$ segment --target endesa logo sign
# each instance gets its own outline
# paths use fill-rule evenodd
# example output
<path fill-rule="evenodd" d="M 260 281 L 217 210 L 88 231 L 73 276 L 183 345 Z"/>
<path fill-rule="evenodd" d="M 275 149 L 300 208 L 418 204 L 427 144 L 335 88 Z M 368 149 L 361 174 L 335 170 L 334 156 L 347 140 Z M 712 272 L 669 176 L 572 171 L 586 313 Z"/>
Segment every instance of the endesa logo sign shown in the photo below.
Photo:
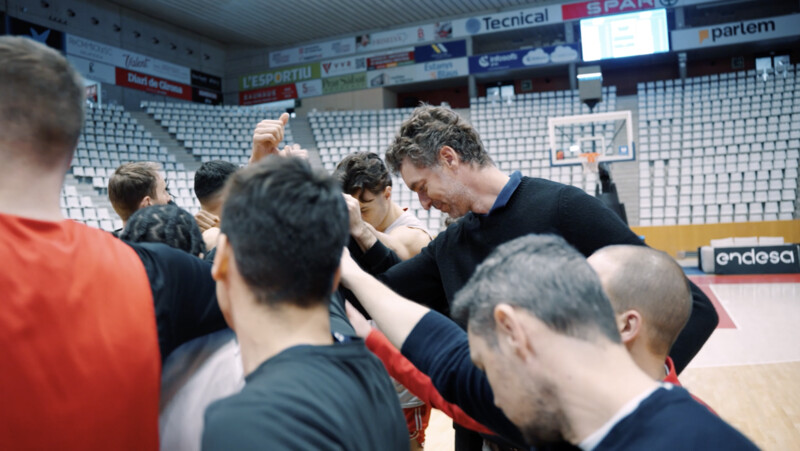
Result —
<path fill-rule="evenodd" d="M 734 248 L 714 248 L 715 267 L 714 272 L 718 274 L 765 274 L 800 273 L 800 263 L 798 251 L 798 245 L 784 245 L 780 246 L 758 246 L 747 248 L 738 247 Z"/>

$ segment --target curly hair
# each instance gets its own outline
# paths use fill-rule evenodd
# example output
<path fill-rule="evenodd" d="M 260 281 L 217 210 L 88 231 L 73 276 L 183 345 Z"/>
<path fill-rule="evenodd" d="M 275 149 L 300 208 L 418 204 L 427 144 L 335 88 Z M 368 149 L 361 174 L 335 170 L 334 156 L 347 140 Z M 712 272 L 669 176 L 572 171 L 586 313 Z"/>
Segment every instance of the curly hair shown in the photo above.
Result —
<path fill-rule="evenodd" d="M 455 150 L 463 162 L 477 165 L 483 167 L 493 164 L 483 145 L 478 133 L 471 125 L 451 109 L 443 107 L 436 107 L 425 104 L 414 110 L 410 118 L 404 121 L 397 136 L 386 152 L 386 161 L 393 173 L 398 174 L 406 157 L 413 165 L 420 168 L 437 166 L 439 150 L 444 146 L 448 146 Z"/>
<path fill-rule="evenodd" d="M 375 194 L 382 192 L 388 186 L 392 186 L 392 180 L 388 170 L 384 163 L 377 154 L 369 152 L 357 152 L 347 156 L 337 165 L 334 175 L 342 185 L 343 192 L 353 195 L 365 190 Z"/>
<path fill-rule="evenodd" d="M 163 243 L 171 247 L 182 250 L 196 256 L 206 252 L 205 244 L 199 228 L 193 216 L 188 212 L 174 205 L 154 205 L 136 211 L 130 218 L 120 236 L 121 240 L 133 242 L 146 242 Z"/>

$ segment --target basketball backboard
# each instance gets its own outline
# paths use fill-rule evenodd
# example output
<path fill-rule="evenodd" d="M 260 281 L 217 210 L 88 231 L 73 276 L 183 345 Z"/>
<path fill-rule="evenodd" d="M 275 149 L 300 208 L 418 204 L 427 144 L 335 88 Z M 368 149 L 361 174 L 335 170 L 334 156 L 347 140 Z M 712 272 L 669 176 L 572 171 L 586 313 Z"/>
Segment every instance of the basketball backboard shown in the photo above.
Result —
<path fill-rule="evenodd" d="M 580 154 L 597 153 L 597 162 L 632 161 L 635 157 L 631 114 L 630 110 L 613 112 L 578 115 L 548 118 L 549 145 L 551 156 L 551 165 L 556 166 L 581 164 Z"/>

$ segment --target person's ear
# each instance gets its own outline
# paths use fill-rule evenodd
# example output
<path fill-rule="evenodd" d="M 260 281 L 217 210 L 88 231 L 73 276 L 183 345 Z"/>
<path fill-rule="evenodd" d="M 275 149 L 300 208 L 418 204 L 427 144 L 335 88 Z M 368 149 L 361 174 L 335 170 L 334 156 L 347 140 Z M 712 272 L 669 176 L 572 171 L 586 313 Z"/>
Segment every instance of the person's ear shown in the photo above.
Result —
<path fill-rule="evenodd" d="M 460 161 L 458 153 L 450 146 L 443 146 L 439 151 L 439 163 L 444 167 L 451 169 L 455 169 L 458 165 Z"/>
<path fill-rule="evenodd" d="M 225 234 L 219 234 L 217 239 L 216 254 L 212 265 L 211 274 L 213 279 L 218 282 L 227 280 L 230 266 L 230 258 L 232 258 L 230 247 L 227 242 L 227 238 Z"/>
<path fill-rule="evenodd" d="M 383 195 L 386 200 L 389 200 L 391 197 L 392 190 L 392 186 L 387 186 L 384 190 Z"/>
<path fill-rule="evenodd" d="M 516 310 L 510 305 L 501 303 L 495 306 L 493 313 L 495 324 L 495 331 L 501 348 L 506 348 L 521 359 L 526 360 L 533 351 L 522 323 L 521 318 Z"/>
<path fill-rule="evenodd" d="M 138 209 L 141 209 L 153 205 L 152 198 L 151 200 L 150 196 L 145 196 L 140 202 Z"/>
<path fill-rule="evenodd" d="M 641 334 L 642 326 L 642 318 L 640 313 L 635 310 L 627 310 L 618 315 L 617 316 L 617 323 L 621 338 L 624 344 L 628 344 L 632 342 Z"/>

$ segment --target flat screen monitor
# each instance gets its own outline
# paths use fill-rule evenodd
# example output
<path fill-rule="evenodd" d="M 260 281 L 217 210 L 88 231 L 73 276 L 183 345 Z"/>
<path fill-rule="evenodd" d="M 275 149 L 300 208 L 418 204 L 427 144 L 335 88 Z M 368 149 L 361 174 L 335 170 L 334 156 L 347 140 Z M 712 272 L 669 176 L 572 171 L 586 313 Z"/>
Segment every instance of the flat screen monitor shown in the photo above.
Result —
<path fill-rule="evenodd" d="M 587 19 L 580 20 L 582 50 L 583 60 L 587 62 L 608 59 L 669 52 L 669 44 L 667 20 L 665 8 L 653 10 Z"/>

